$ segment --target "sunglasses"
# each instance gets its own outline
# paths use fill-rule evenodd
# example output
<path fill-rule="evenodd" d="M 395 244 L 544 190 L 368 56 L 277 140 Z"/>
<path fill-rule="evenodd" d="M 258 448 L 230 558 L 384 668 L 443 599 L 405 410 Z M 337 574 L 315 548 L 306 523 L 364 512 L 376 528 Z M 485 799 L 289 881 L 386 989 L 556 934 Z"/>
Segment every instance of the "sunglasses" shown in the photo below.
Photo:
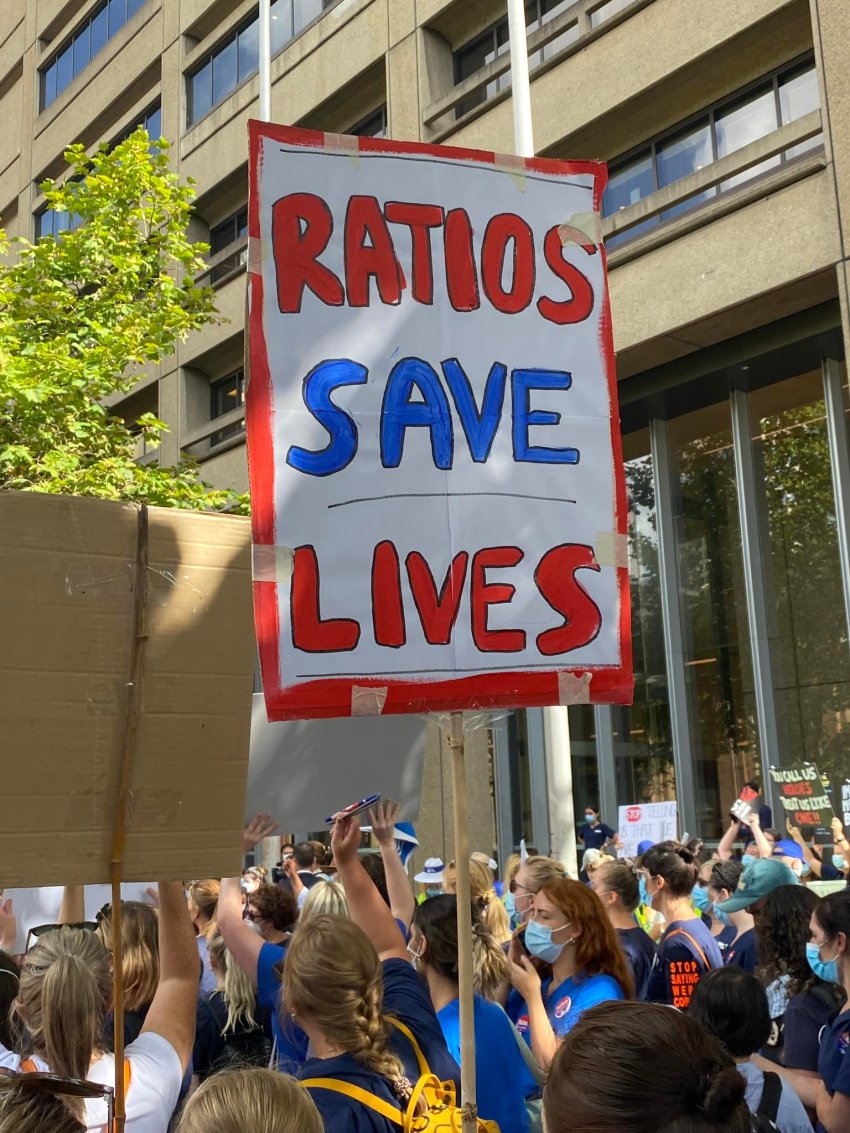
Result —
<path fill-rule="evenodd" d="M 39 1093 L 51 1096 L 67 1096 L 84 1099 L 105 1099 L 107 1108 L 107 1130 L 114 1130 L 114 1091 L 112 1087 L 98 1084 L 83 1080 L 64 1077 L 44 1072 L 6 1072 L 6 1076 L 11 1079 L 11 1083 L 7 1088 L 11 1091 L 16 1091 L 22 1094 L 31 1093 Z"/>
<path fill-rule="evenodd" d="M 31 940 L 36 941 L 42 936 L 54 931 L 64 928 L 77 929 L 90 932 L 94 932 L 98 927 L 99 922 L 84 921 L 65 924 L 60 924 L 52 923 L 36 926 L 29 929 L 27 936 L 25 951 L 29 950 L 31 946 Z"/>

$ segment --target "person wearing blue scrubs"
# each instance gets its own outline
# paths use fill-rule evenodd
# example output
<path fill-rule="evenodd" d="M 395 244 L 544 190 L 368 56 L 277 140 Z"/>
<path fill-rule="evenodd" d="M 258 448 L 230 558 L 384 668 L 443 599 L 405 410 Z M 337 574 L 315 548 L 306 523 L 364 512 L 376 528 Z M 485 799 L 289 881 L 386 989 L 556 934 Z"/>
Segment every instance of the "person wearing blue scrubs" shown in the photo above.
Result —
<path fill-rule="evenodd" d="M 842 985 L 850 1001 L 850 891 L 844 890 L 828 896 L 815 907 L 811 920 L 811 941 L 807 946 L 807 956 L 814 973 L 822 979 Z M 826 1092 L 820 1095 L 817 1102 L 818 1130 L 827 1133 L 842 1133 L 850 1128 L 850 1016 L 850 1010 L 845 1010 L 836 1017 L 828 1031 L 821 1038 L 818 1068 Z"/>
<path fill-rule="evenodd" d="M 640 902 L 638 879 L 633 864 L 625 861 L 614 861 L 601 864 L 594 872 L 589 886 L 601 900 L 610 923 L 616 932 L 631 969 L 634 981 L 636 999 L 645 1001 L 649 983 L 657 959 L 657 947 L 648 934 L 636 921 L 635 912 Z"/>
<path fill-rule="evenodd" d="M 502 1133 L 528 1133 L 529 1124 L 526 1100 L 540 1097 L 540 1090 L 519 1046 L 522 1040 L 502 1007 L 494 999 L 508 975 L 508 963 L 503 951 L 484 927 L 479 913 L 473 908 L 473 965 L 476 991 L 474 1003 L 476 1085 L 479 1116 L 496 1122 Z M 457 900 L 453 894 L 430 898 L 417 907 L 408 949 L 416 967 L 425 977 L 449 1051 L 459 1063 L 461 1054 L 458 967 Z"/>
<path fill-rule="evenodd" d="M 531 955 L 551 966 L 552 976 L 542 980 L 537 968 L 523 952 L 517 937 L 511 944 L 511 981 L 514 989 L 509 996 L 506 1010 L 530 1046 L 538 1065 L 545 1069 L 551 1064 L 559 1041 L 578 1021 L 585 1010 L 599 1003 L 634 997 L 633 978 L 615 931 L 609 922 L 599 897 L 587 886 L 569 879 L 559 879 L 545 884 L 535 896 L 533 912 L 525 928 L 524 943 Z"/>

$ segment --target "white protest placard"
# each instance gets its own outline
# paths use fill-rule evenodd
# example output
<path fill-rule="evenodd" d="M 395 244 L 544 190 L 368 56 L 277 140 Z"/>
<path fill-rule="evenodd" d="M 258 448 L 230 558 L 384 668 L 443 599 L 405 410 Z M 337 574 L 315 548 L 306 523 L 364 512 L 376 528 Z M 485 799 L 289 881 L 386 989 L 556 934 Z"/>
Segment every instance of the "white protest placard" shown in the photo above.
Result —
<path fill-rule="evenodd" d="M 637 857 L 639 843 L 647 840 L 656 843 L 677 838 L 678 813 L 676 800 L 663 802 L 634 804 L 619 807 L 618 816 L 618 831 L 622 846 L 620 855 L 626 857 Z"/>
<path fill-rule="evenodd" d="M 607 174 L 601 163 L 509 158 L 475 151 L 327 135 L 252 121 L 249 216 L 250 377 L 246 407 L 253 515 L 255 614 L 269 720 L 525 705 L 631 701 L 632 686 L 625 498 L 604 252 L 598 212 Z"/>
<path fill-rule="evenodd" d="M 846 780 L 842 783 L 841 790 L 841 805 L 842 823 L 846 830 L 850 829 L 850 780 Z"/>

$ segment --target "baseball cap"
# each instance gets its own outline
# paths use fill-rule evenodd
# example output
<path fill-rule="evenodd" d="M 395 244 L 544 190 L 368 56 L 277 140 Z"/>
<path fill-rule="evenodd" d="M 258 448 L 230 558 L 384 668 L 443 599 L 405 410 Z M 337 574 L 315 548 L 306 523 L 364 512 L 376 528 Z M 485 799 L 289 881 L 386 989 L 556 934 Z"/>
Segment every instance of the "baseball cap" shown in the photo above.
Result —
<path fill-rule="evenodd" d="M 497 871 L 497 862 L 487 854 L 481 851 L 475 851 L 470 854 L 471 859 L 488 866 L 491 871 Z"/>
<path fill-rule="evenodd" d="M 772 855 L 774 857 L 790 857 L 802 861 L 804 860 L 804 855 L 802 847 L 796 841 L 789 839 L 776 842 Z"/>
<path fill-rule="evenodd" d="M 439 858 L 435 857 L 426 859 L 423 871 L 414 875 L 414 881 L 421 883 L 442 882 L 444 879 L 444 862 Z"/>
<path fill-rule="evenodd" d="M 649 839 L 645 839 L 638 843 L 637 850 L 637 854 L 640 856 L 647 852 L 655 843 Z"/>
<path fill-rule="evenodd" d="M 736 912 L 747 908 L 781 886 L 799 884 L 799 880 L 791 869 L 784 862 L 771 858 L 751 862 L 744 870 L 735 893 L 727 901 L 717 903 L 716 908 L 727 914 Z"/>

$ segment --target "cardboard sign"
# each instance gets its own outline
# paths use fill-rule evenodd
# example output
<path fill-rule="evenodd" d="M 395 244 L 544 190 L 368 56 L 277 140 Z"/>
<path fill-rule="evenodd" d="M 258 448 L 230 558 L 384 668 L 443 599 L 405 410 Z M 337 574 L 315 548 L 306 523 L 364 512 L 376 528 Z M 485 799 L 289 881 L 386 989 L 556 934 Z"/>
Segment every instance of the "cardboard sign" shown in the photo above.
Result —
<path fill-rule="evenodd" d="M 489 153 L 322 134 L 252 122 L 249 207 L 250 377 L 246 408 L 253 508 L 255 612 L 269 720 L 487 707 L 630 701 L 632 689 L 625 498 L 604 252 L 599 239 L 599 206 L 607 174 L 599 163 L 502 158 Z"/>
<path fill-rule="evenodd" d="M 808 763 L 797 767 L 787 768 L 770 768 L 770 774 L 776 786 L 787 818 L 805 832 L 820 834 L 819 842 L 827 835 L 827 842 L 832 841 L 831 822 L 834 815 L 828 792 L 815 765 Z"/>
<path fill-rule="evenodd" d="M 254 695 L 246 813 L 270 812 L 282 831 L 299 835 L 326 829 L 325 817 L 372 791 L 401 804 L 400 820 L 412 821 L 418 818 L 425 747 L 425 723 L 417 717 L 374 718 L 280 722 L 268 723 L 262 695 Z M 362 815 L 361 822 L 368 823 L 368 816 Z"/>
<path fill-rule="evenodd" d="M 618 832 L 622 846 L 619 852 L 622 857 L 636 857 L 639 843 L 646 840 L 656 843 L 677 838 L 678 816 L 676 800 L 657 803 L 645 803 L 619 807 L 618 816 Z"/>
<path fill-rule="evenodd" d="M 117 783 L 127 729 L 128 681 L 136 638 L 133 619 L 138 508 L 116 502 L 30 493 L 0 492 L 0 623 L 4 630 L 0 663 L 0 713 L 4 762 L 0 832 L 0 887 L 109 882 Z M 148 512 L 147 637 L 123 876 L 128 882 L 231 875 L 240 871 L 254 661 L 250 572 L 250 522 L 246 519 L 151 507 Z"/>
<path fill-rule="evenodd" d="M 739 797 L 735 802 L 730 809 L 730 814 L 741 822 L 744 822 L 754 814 L 757 813 L 761 805 L 761 799 L 757 791 L 750 787 L 744 787 Z"/>

